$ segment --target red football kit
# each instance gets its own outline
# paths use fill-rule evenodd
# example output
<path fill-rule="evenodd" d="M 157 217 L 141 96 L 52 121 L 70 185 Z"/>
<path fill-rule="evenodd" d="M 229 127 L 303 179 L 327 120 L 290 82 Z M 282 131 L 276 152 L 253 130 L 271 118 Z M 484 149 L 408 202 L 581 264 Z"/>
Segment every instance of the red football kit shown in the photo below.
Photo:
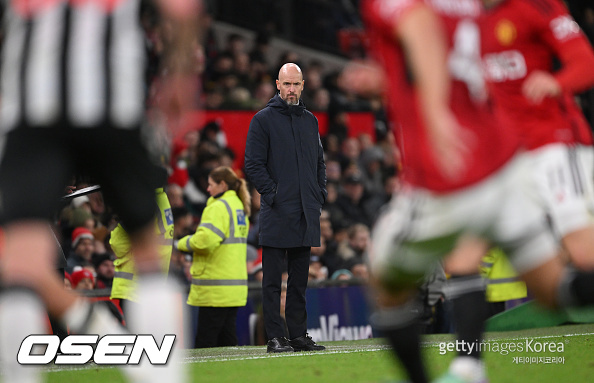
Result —
<path fill-rule="evenodd" d="M 489 90 L 494 100 L 495 107 L 509 113 L 519 129 L 519 133 L 527 149 L 534 149 L 553 142 L 592 144 L 592 137 L 590 128 L 573 97 L 573 93 L 584 90 L 582 85 L 594 81 L 594 54 L 588 41 L 568 12 L 560 0 L 505 0 L 486 11 L 480 22 L 481 38 L 481 47 L 486 77 L 489 83 Z M 536 105 L 522 95 L 522 85 L 526 78 L 536 69 L 554 74 L 563 91 L 562 95 L 556 98 L 547 97 Z M 554 59 L 559 59 L 563 67 L 557 72 L 553 71 Z M 564 63 L 571 59 L 574 65 L 565 67 Z M 584 73 L 592 77 L 584 79 Z"/>
<path fill-rule="evenodd" d="M 451 192 L 479 182 L 497 170 L 511 158 L 519 146 L 517 136 L 509 124 L 501 122 L 484 99 L 486 92 L 480 64 L 479 32 L 476 24 L 470 21 L 478 18 L 481 11 L 480 0 L 429 0 L 425 1 L 442 17 L 449 45 L 449 67 L 452 79 L 450 107 L 461 125 L 475 134 L 475 140 L 472 144 L 472 163 L 468 164 L 465 174 L 455 181 L 443 176 L 436 165 L 421 114 L 414 80 L 410 76 L 403 50 L 394 37 L 394 26 L 408 10 L 423 4 L 423 0 L 367 0 L 362 5 L 362 13 L 369 35 L 371 56 L 385 69 L 387 79 L 386 102 L 391 119 L 396 122 L 395 135 L 402 157 L 402 178 L 404 182 L 439 193 Z M 446 157 L 438 161 L 449 161 Z"/>

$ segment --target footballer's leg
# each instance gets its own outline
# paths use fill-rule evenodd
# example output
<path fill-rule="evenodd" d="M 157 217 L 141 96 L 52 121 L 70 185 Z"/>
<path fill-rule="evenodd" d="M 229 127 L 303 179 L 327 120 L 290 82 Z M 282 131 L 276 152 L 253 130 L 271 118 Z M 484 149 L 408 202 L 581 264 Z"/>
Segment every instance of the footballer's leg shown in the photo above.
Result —
<path fill-rule="evenodd" d="M 371 323 L 388 341 L 395 355 L 403 365 L 411 382 L 416 383 L 425 383 L 429 381 L 426 374 L 420 347 L 421 335 L 421 324 L 418 317 L 422 311 L 422 303 L 417 298 L 416 289 L 403 290 L 397 293 L 389 292 L 376 280 L 372 279 L 370 283 L 375 294 L 377 307 L 371 317 Z"/>
<path fill-rule="evenodd" d="M 452 313 L 458 341 L 465 346 L 460 349 L 457 356 L 452 362 L 447 373 L 436 382 L 486 382 L 486 375 L 484 363 L 480 359 L 480 352 L 479 347 L 474 347 L 481 342 L 484 329 L 484 323 L 488 316 L 488 306 L 485 295 L 485 280 L 478 272 L 481 260 L 488 249 L 487 243 L 479 238 L 464 236 L 459 242 L 457 247 L 444 261 L 444 270 L 450 275 L 446 287 L 446 296 L 452 301 Z"/>

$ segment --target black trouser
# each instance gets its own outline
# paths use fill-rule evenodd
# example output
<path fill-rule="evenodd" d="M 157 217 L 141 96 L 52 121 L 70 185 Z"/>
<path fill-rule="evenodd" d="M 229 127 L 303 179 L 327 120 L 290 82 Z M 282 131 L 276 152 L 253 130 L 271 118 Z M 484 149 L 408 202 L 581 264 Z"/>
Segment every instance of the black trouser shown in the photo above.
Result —
<path fill-rule="evenodd" d="M 263 289 L 263 313 L 265 327 L 268 339 L 287 336 L 280 311 L 280 305 L 282 281 L 282 274 L 284 270 L 284 261 L 286 255 L 288 276 L 285 315 L 290 340 L 304 335 L 307 331 L 307 319 L 305 293 L 307 287 L 311 247 L 292 248 L 286 249 L 267 247 L 263 247 L 262 259 L 263 279 L 262 283 Z"/>
<path fill-rule="evenodd" d="M 238 344 L 236 332 L 236 323 L 238 307 L 200 307 L 199 310 L 197 330 L 195 340 L 195 348 L 223 347 L 224 346 L 235 346 Z"/>

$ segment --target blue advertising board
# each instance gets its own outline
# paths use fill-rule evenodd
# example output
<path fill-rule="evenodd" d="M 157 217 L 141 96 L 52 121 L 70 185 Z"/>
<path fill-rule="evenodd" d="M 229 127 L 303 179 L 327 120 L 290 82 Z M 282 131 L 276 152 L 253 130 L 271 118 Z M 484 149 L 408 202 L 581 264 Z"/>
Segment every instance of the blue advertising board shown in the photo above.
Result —
<path fill-rule="evenodd" d="M 352 285 L 354 286 L 336 286 L 309 288 L 306 293 L 308 317 L 308 333 L 316 341 L 354 340 L 370 338 L 374 336 L 373 332 L 368 320 L 369 314 L 368 305 L 365 294 L 364 286 Z M 259 295 L 251 292 L 246 306 L 239 309 L 237 321 L 237 332 L 239 345 L 250 345 L 261 344 L 263 340 L 258 341 L 257 330 L 260 306 Z"/>

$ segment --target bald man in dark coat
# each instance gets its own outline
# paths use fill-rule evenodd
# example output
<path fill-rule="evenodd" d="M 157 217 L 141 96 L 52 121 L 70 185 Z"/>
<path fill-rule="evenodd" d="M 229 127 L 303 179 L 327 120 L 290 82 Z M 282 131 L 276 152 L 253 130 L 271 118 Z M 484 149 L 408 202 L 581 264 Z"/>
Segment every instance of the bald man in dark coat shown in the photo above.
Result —
<path fill-rule="evenodd" d="M 268 341 L 267 352 L 304 351 L 323 350 L 323 346 L 317 345 L 307 334 L 307 317 L 305 301 L 311 246 L 320 246 L 320 212 L 327 195 L 325 166 L 317 119 L 306 109 L 300 98 L 304 83 L 301 70 L 296 64 L 288 63 L 281 68 L 276 82 L 279 92 L 268 102 L 267 106 L 256 114 L 250 123 L 245 152 L 245 169 L 247 177 L 261 195 L 260 230 L 260 243 L 263 247 L 263 304 L 264 320 Z M 280 314 L 280 295 L 285 256 L 287 260 L 288 279 L 285 315 L 290 341 L 286 337 L 284 324 Z"/>

